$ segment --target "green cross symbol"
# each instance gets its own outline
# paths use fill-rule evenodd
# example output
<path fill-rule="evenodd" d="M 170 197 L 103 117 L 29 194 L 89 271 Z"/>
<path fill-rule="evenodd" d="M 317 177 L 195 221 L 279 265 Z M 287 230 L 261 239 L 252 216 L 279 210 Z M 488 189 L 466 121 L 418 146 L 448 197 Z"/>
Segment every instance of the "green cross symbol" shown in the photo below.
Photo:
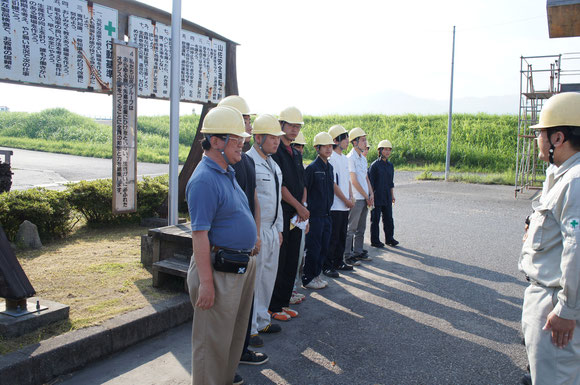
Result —
<path fill-rule="evenodd" d="M 573 228 L 575 229 L 576 227 L 579 223 L 574 219 L 571 223 L 570 223 Z"/>
<path fill-rule="evenodd" d="M 116 28 L 113 26 L 111 21 L 109 21 L 108 25 L 107 25 L 103 28 L 108 32 L 108 36 L 112 36 L 112 33 L 116 31 Z"/>

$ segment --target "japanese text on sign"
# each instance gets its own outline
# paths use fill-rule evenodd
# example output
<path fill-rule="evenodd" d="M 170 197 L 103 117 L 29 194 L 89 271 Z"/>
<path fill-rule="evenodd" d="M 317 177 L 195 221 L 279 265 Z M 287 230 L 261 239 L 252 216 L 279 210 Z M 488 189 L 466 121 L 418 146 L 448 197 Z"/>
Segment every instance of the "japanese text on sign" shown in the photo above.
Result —
<path fill-rule="evenodd" d="M 113 63 L 111 38 L 117 38 L 117 10 L 80 0 L 0 0 L 0 15 L 2 23 L 0 31 L 0 44 L 2 55 L 0 62 L 0 80 L 20 81 L 30 83 L 80 89 L 86 89 L 90 87 L 99 92 L 110 92 Z"/>
<path fill-rule="evenodd" d="M 215 39 L 188 31 L 182 30 L 181 43 L 181 100 L 195 102 L 218 102 L 225 96 L 226 50 L 226 43 Z M 171 27 L 159 23 L 155 23 L 147 19 L 131 16 L 129 20 L 129 40 L 139 47 L 138 96 L 162 98 L 169 98 L 170 79 L 171 43 Z"/>
<path fill-rule="evenodd" d="M 114 45 L 113 98 L 113 191 L 113 212 L 117 213 L 132 212 L 136 211 L 136 165 L 137 129 L 137 116 L 136 112 L 137 100 L 137 48 L 126 45 L 117 41 Z"/>

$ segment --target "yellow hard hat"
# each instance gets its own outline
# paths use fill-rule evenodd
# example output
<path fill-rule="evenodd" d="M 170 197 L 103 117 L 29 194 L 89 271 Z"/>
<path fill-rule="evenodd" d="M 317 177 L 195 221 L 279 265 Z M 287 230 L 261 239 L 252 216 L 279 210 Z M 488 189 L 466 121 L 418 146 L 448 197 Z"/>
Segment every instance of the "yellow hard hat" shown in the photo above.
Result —
<path fill-rule="evenodd" d="M 235 108 L 227 106 L 218 106 L 209 111 L 205 117 L 202 124 L 201 133 L 206 134 L 230 134 L 242 137 L 250 137 L 250 135 L 245 132 L 245 126 L 242 114 Z"/>
<path fill-rule="evenodd" d="M 349 142 L 351 142 L 359 137 L 364 136 L 366 136 L 366 134 L 361 128 L 357 127 L 354 127 L 349 133 Z"/>
<path fill-rule="evenodd" d="M 251 115 L 249 107 L 245 100 L 241 97 L 237 95 L 231 95 L 222 99 L 218 104 L 218 106 L 228 106 L 232 107 L 236 109 L 243 115 Z"/>
<path fill-rule="evenodd" d="M 253 125 L 252 134 L 266 134 L 276 136 L 281 136 L 286 134 L 282 130 L 279 122 L 273 115 L 267 114 L 263 114 L 256 118 Z"/>
<path fill-rule="evenodd" d="M 547 128 L 561 126 L 580 126 L 580 93 L 572 92 L 567 92 L 554 95 L 548 100 L 541 110 L 539 123 L 530 127 L 533 129 L 540 128 Z"/>
<path fill-rule="evenodd" d="M 393 147 L 390 141 L 385 139 L 378 143 L 377 149 L 384 148 L 390 148 L 392 149 Z"/>
<path fill-rule="evenodd" d="M 333 145 L 334 143 L 333 139 L 329 133 L 325 132 L 320 132 L 314 137 L 313 144 L 314 147 L 321 145 Z"/>
<path fill-rule="evenodd" d="M 306 145 L 306 141 L 302 132 L 303 131 L 300 131 L 294 140 L 291 144 Z"/>
<path fill-rule="evenodd" d="M 302 114 L 298 108 L 294 107 L 288 107 L 280 112 L 280 114 L 278 120 L 288 122 L 286 123 L 294 124 L 298 124 L 303 125 L 304 123 Z"/>
<path fill-rule="evenodd" d="M 339 135 L 347 133 L 347 131 L 342 125 L 338 124 L 333 126 L 328 130 L 328 132 L 332 138 L 333 139 L 337 138 Z"/>

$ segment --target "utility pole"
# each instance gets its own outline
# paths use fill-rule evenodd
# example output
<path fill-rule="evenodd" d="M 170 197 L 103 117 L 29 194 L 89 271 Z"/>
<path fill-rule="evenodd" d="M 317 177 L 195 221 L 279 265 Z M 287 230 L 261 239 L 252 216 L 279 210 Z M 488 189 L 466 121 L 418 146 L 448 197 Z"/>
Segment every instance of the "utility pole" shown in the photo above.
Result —
<path fill-rule="evenodd" d="M 453 28 L 453 41 L 452 50 L 451 73 L 450 98 L 449 107 L 448 123 L 447 140 L 446 158 L 445 177 L 445 181 L 449 181 L 448 180 L 450 165 L 451 142 L 452 126 L 452 117 L 453 95 L 453 88 L 454 66 L 455 39 L 455 25 Z"/>

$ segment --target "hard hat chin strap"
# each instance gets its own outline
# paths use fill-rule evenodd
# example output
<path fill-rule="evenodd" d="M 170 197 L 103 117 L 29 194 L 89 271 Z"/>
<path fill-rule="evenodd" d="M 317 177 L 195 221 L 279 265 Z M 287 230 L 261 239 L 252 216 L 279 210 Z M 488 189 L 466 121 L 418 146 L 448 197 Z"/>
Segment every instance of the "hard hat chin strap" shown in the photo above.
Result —
<path fill-rule="evenodd" d="M 227 165 L 231 165 L 231 164 L 226 154 L 225 153 L 225 149 L 226 149 L 229 142 L 230 136 L 231 135 L 227 134 L 224 142 L 224 146 L 223 149 L 219 150 L 221 154 Z"/>

